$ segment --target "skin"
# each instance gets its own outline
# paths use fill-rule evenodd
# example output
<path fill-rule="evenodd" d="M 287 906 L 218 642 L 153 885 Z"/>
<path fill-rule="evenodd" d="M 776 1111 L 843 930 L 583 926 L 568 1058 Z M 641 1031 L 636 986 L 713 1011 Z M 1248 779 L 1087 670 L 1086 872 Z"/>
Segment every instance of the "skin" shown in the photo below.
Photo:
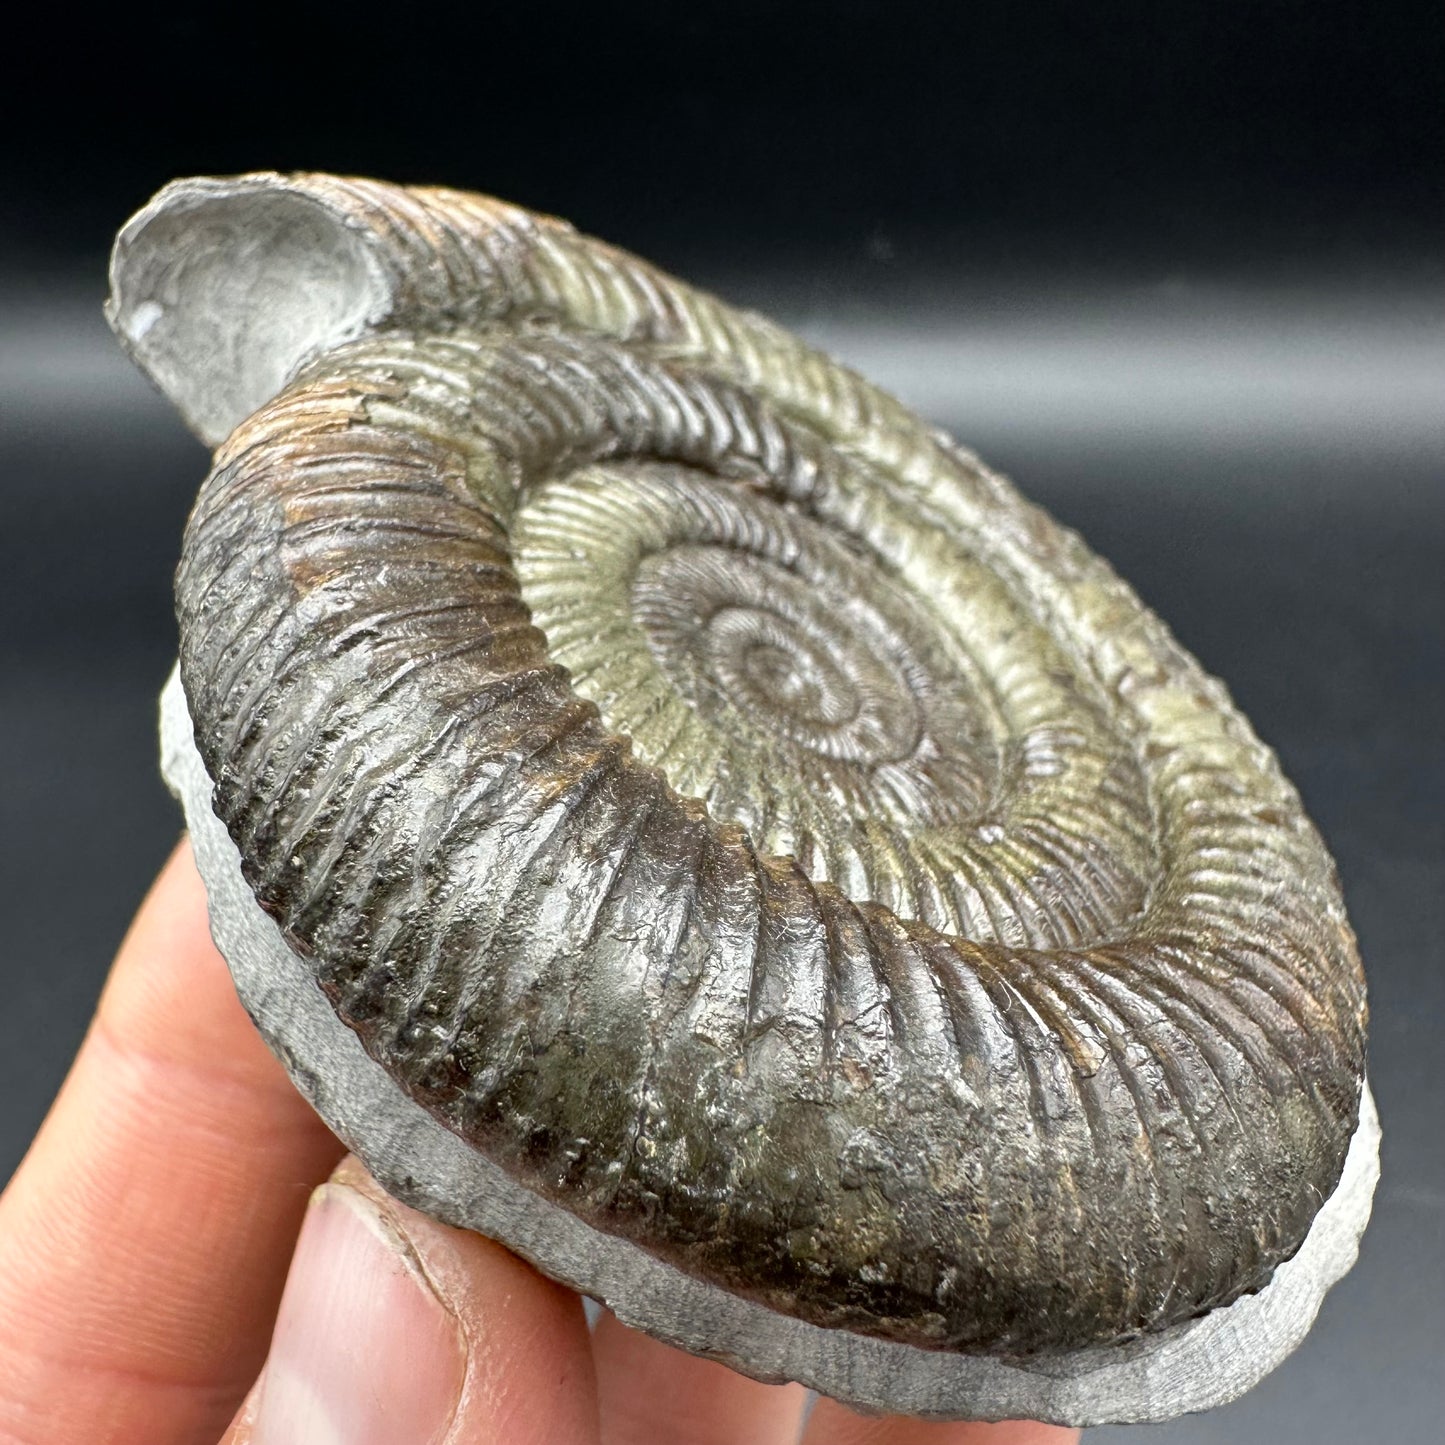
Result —
<path fill-rule="evenodd" d="M 390 1403 L 410 1419 L 434 1419 L 437 1445 L 492 1441 L 632 1445 L 1069 1445 L 1079 1432 L 1026 1422 L 939 1425 L 898 1418 L 865 1418 L 793 1386 L 768 1386 L 669 1349 L 605 1316 L 590 1332 L 579 1299 L 487 1239 L 442 1226 L 388 1199 L 301 1100 L 246 1018 L 208 934 L 203 890 L 184 840 L 166 864 L 122 944 L 90 1030 L 49 1117 L 0 1201 L 0 1445 L 202 1445 L 266 1445 L 291 1437 L 259 1425 L 284 1337 L 329 1218 L 365 1219 L 390 1252 L 402 1289 L 414 1273 L 429 1323 L 456 1349 L 457 1372 L 423 1361 L 393 1388 L 358 1392 L 358 1432 L 372 1431 Z M 323 1377 L 341 1361 L 385 1375 L 418 1334 L 405 1310 L 369 1316 L 365 1307 L 308 1339 L 308 1365 Z"/>

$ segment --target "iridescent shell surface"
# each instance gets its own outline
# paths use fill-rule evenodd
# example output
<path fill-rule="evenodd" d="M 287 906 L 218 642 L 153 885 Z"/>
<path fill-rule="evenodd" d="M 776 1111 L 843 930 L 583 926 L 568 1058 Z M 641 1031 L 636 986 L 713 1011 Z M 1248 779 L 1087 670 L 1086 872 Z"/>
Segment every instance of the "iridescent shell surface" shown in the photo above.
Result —
<path fill-rule="evenodd" d="M 557 222 L 479 196 L 319 177 L 258 178 L 207 193 L 204 181 L 137 218 L 118 243 L 117 329 L 218 450 L 187 530 L 177 582 L 182 678 L 199 751 L 251 891 L 365 1051 L 413 1103 L 531 1192 L 709 1285 L 810 1325 L 931 1350 L 1014 1359 L 1125 1342 L 1179 1325 L 1267 1285 L 1337 1185 L 1361 1107 L 1364 983 L 1330 859 L 1289 782 L 1227 697 L 1085 543 L 900 404 L 758 316 L 735 310 Z M 228 305 L 248 319 L 198 357 L 196 319 Z M 165 226 L 205 238 L 179 263 Z"/>

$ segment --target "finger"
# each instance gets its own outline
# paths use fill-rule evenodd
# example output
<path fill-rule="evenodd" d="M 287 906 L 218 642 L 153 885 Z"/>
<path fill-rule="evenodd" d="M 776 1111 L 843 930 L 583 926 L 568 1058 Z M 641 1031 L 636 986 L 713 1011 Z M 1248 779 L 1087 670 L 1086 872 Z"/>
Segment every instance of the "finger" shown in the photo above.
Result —
<path fill-rule="evenodd" d="M 255 1418 L 260 1396 L 260 1384 L 259 1380 L 247 1395 L 221 1440 L 219 1445 L 249 1445 L 253 1437 Z"/>
<path fill-rule="evenodd" d="M 808 1393 L 798 1385 L 771 1386 L 758 1383 L 718 1363 L 703 1360 L 668 1347 L 623 1325 L 608 1311 L 598 1321 L 593 1340 L 604 1445 L 793 1445 L 797 1438 Z"/>
<path fill-rule="evenodd" d="M 899 1417 L 864 1417 L 831 1400 L 819 1398 L 810 1416 L 802 1445 L 1077 1445 L 1081 1435 L 1078 1430 L 1024 1421 L 1006 1421 L 998 1424 L 929 1422 Z"/>
<path fill-rule="evenodd" d="M 300 1237 L 259 1388 L 226 1437 L 225 1445 L 306 1445 L 322 1441 L 361 1445 L 495 1445 L 597 1445 L 597 1403 L 588 1331 L 580 1300 L 486 1238 L 442 1225 L 389 1198 L 354 1159 L 346 1159 L 327 1184 L 314 1193 Z"/>
<path fill-rule="evenodd" d="M 216 1439 L 259 1368 L 308 1194 L 342 1152 L 276 1064 L 243 1011 L 207 931 L 204 892 L 184 842 L 166 865 L 122 944 L 91 1029 L 40 1133 L 0 1201 L 0 1438 L 49 1445 L 166 1445 Z"/>

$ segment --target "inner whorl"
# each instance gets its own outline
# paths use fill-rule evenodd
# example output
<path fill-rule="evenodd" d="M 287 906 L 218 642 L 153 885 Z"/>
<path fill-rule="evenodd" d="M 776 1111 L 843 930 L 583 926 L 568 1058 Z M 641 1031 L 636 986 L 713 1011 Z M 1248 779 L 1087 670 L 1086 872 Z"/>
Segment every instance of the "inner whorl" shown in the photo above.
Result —
<path fill-rule="evenodd" d="M 188 527 L 177 584 L 182 674 L 198 745 L 251 887 L 367 1050 L 419 1104 L 530 1187 L 704 1279 L 813 1322 L 933 1347 L 1021 1354 L 1115 1340 L 1175 1324 L 1268 1283 L 1337 1181 L 1357 1112 L 1363 1055 L 1364 989 L 1330 861 L 1291 787 L 1225 695 L 1083 543 L 888 398 L 760 319 L 727 308 L 600 244 L 477 198 L 326 181 L 328 202 L 372 234 L 396 276 L 430 267 L 385 322 L 316 354 L 222 446 Z"/>

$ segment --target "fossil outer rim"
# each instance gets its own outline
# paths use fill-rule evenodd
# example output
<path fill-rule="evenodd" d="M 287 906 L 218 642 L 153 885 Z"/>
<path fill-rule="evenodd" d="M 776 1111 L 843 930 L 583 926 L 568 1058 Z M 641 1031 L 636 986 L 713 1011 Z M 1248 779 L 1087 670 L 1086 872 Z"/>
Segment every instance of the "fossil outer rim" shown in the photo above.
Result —
<path fill-rule="evenodd" d="M 199 742 L 251 887 L 352 1028 L 413 1099 L 524 1182 L 714 1284 L 835 1330 L 1013 1358 L 1158 1333 L 1262 1287 L 1297 1248 L 1344 1165 L 1362 1083 L 1364 988 L 1331 865 L 1293 790 L 1223 692 L 1083 544 L 890 399 L 782 333 L 557 224 L 483 198 L 318 177 L 179 182 L 125 229 L 116 249 L 112 321 L 136 357 L 211 441 L 266 402 L 222 447 L 189 528 L 178 585 L 184 675 Z M 587 549 L 628 516 L 671 554 L 628 573 L 619 613 L 575 615 L 579 577 L 616 561 Z M 726 734 L 777 712 L 784 786 L 751 791 Z M 869 558 L 878 585 L 843 583 L 818 610 L 818 587 L 845 575 L 819 524 Z M 691 702 L 670 712 L 654 678 L 632 712 L 617 674 L 644 678 L 657 660 Z M 893 673 L 838 648 L 829 620 L 863 608 L 844 631 L 880 643 Z M 591 617 L 650 634 L 629 652 L 587 637 Z M 803 589 L 749 582 L 779 564 L 813 580 Z M 719 606 L 677 629 L 704 593 Z M 750 695 L 726 728 L 730 689 Z M 896 830 L 916 818 L 927 850 Z M 563 486 L 549 519 L 536 499 Z"/>
<path fill-rule="evenodd" d="M 173 672 L 160 700 L 161 770 L 184 811 L 207 896 L 212 933 L 232 973 L 241 1001 L 305 1098 L 392 1195 L 430 1214 L 497 1239 L 550 1276 L 611 1308 L 625 1322 L 677 1347 L 716 1359 L 767 1382 L 797 1381 L 857 1408 L 943 1419 L 999 1420 L 1025 1418 L 1074 1427 L 1163 1421 L 1228 1402 L 1247 1391 L 1283 1362 L 1307 1335 L 1327 1292 L 1354 1264 L 1379 1175 L 1380 1126 L 1367 1085 L 1341 1181 L 1319 1212 L 1303 1246 L 1263 1290 L 1147 1340 L 1020 1363 L 943 1353 L 812 1326 L 687 1277 L 624 1239 L 601 1233 L 518 1184 L 411 1103 L 334 1014 L 243 880 L 238 851 L 211 808 L 212 783 L 197 752 L 179 674 Z"/>

